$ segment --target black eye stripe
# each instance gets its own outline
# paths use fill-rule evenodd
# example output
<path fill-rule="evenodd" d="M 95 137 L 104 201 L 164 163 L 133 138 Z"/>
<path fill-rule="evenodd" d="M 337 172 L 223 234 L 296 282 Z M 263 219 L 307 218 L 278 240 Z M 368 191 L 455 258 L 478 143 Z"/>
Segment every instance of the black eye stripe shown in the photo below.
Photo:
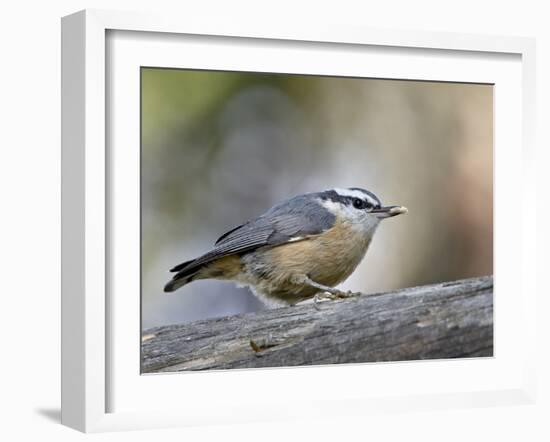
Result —
<path fill-rule="evenodd" d="M 328 200 L 350 206 L 350 207 L 354 207 L 353 202 L 354 199 L 358 199 L 365 202 L 365 208 L 377 208 L 381 207 L 381 203 L 375 195 L 363 189 L 353 188 L 352 190 L 357 190 L 362 192 L 366 194 L 366 197 L 363 198 L 355 196 L 341 195 L 333 190 L 321 192 L 317 195 L 323 200 Z"/>
<path fill-rule="evenodd" d="M 351 197 L 345 202 L 350 205 L 351 205 L 357 209 L 371 209 L 375 207 L 370 201 L 361 199 L 362 198 L 355 197 Z"/>
<path fill-rule="evenodd" d="M 351 188 L 348 190 L 353 190 L 361 192 L 367 195 L 374 201 L 376 201 L 375 206 L 379 206 L 381 203 L 377 196 L 375 194 L 365 189 L 359 188 L 357 188 L 353 187 L 355 188 Z"/>

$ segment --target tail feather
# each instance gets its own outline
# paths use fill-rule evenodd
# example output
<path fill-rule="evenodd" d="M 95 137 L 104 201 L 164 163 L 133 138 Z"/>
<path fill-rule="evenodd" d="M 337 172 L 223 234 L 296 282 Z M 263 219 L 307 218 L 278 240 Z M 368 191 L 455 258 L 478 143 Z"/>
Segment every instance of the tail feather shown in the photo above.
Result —
<path fill-rule="evenodd" d="M 170 272 L 179 272 L 186 267 L 194 262 L 197 259 L 191 259 L 193 260 L 186 261 L 182 263 L 177 265 L 171 269 L 170 268 Z"/>
<path fill-rule="evenodd" d="M 164 292 L 172 292 L 194 280 L 204 264 L 194 265 L 193 264 L 197 259 L 193 259 L 182 263 L 170 269 L 170 272 L 177 272 L 170 281 L 166 284 L 164 288 Z"/>
<path fill-rule="evenodd" d="M 192 281 L 196 273 L 189 276 L 184 276 L 178 277 L 178 275 L 175 275 L 173 279 L 168 282 L 164 287 L 164 292 L 172 292 L 185 285 Z"/>

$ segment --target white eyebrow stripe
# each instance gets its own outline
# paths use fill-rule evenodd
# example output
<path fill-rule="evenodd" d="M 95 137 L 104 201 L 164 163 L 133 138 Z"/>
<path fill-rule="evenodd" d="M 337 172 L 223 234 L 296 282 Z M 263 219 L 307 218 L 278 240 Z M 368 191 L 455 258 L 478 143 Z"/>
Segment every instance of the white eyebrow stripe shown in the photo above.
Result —
<path fill-rule="evenodd" d="M 363 199 L 368 196 L 364 193 L 360 191 L 356 190 L 349 189 L 335 188 L 336 189 L 332 189 L 339 194 L 339 195 L 349 197 L 356 197 L 362 199 Z"/>
<path fill-rule="evenodd" d="M 339 195 L 347 197 L 356 197 L 367 201 L 376 206 L 379 202 L 370 195 L 361 191 L 352 189 L 334 188 L 336 189 L 332 189 L 339 194 Z"/>
<path fill-rule="evenodd" d="M 375 206 L 376 206 L 381 203 L 376 199 L 370 196 L 371 195 L 366 195 L 366 197 L 367 201 L 368 201 Z"/>

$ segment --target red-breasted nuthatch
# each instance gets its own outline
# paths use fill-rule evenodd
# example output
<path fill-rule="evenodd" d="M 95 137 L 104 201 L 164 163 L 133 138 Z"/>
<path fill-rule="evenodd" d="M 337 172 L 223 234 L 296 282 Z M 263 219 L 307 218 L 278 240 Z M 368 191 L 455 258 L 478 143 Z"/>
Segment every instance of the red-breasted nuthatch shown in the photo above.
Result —
<path fill-rule="evenodd" d="M 164 291 L 171 292 L 195 280 L 206 279 L 232 280 L 243 285 L 250 286 L 256 295 L 269 304 L 293 304 L 311 298 L 320 292 L 325 292 L 334 297 L 342 297 L 351 295 L 333 288 L 350 276 L 365 255 L 377 226 L 382 219 L 405 213 L 407 209 L 401 206 L 383 206 L 378 198 L 371 192 L 358 188 L 346 188 L 299 195 L 272 207 L 266 213 L 227 232 L 217 240 L 212 250 L 197 258 L 178 265 L 170 270 L 176 274 L 165 286 Z"/>

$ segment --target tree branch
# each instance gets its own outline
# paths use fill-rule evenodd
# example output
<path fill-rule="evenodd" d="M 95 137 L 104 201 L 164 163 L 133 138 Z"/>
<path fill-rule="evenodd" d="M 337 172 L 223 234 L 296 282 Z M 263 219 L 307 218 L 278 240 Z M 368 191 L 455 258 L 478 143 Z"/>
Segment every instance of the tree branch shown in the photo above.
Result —
<path fill-rule="evenodd" d="M 317 304 L 306 304 L 228 317 L 198 321 L 193 323 L 154 328 L 144 332 L 142 336 L 142 373 L 194 370 L 288 366 L 449 358 L 493 356 L 493 277 L 483 277 L 418 287 Z"/>

